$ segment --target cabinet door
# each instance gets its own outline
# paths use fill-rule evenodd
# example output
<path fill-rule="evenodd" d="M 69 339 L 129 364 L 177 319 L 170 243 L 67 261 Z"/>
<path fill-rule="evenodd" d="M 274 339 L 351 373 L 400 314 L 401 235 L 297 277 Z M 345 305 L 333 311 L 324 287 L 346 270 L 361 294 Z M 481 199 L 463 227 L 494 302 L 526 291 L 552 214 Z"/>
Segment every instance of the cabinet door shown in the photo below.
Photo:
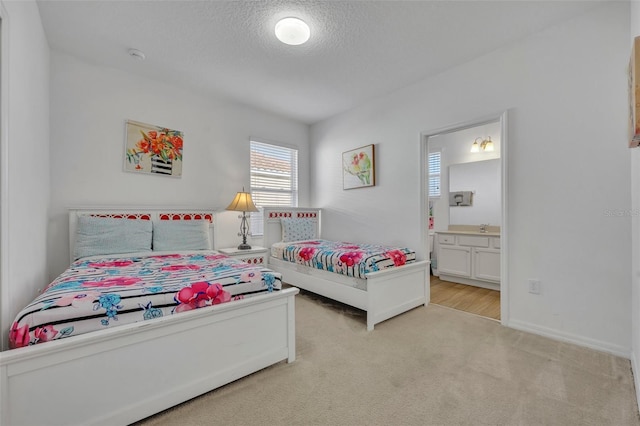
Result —
<path fill-rule="evenodd" d="M 467 247 L 451 246 L 445 246 L 441 245 L 438 255 L 438 271 L 441 273 L 467 277 L 471 277 L 471 248 Z"/>
<path fill-rule="evenodd" d="M 474 251 L 474 278 L 487 281 L 500 282 L 500 250 L 493 249 L 475 248 Z"/>

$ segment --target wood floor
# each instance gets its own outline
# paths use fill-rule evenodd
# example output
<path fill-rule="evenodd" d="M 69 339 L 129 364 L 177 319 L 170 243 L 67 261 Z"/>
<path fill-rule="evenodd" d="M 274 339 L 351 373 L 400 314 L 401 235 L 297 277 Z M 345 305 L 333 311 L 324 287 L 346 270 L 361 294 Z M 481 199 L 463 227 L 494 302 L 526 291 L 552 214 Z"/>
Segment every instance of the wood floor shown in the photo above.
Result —
<path fill-rule="evenodd" d="M 435 276 L 430 276 L 430 282 L 431 294 L 430 303 L 436 304 L 498 320 L 500 319 L 500 292 L 478 287 L 444 281 Z"/>

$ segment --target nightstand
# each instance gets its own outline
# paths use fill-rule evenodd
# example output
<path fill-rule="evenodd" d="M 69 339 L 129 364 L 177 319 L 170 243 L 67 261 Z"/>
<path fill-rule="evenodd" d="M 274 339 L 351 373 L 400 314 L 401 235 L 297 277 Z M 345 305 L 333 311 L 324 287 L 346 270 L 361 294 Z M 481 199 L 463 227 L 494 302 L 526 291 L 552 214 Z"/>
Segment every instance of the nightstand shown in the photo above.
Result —
<path fill-rule="evenodd" d="M 229 256 L 239 259 L 247 263 L 252 264 L 260 264 L 265 265 L 267 261 L 266 257 L 269 249 L 262 247 L 253 245 L 251 249 L 241 250 L 235 247 L 231 248 L 224 248 L 218 249 L 218 251 Z"/>

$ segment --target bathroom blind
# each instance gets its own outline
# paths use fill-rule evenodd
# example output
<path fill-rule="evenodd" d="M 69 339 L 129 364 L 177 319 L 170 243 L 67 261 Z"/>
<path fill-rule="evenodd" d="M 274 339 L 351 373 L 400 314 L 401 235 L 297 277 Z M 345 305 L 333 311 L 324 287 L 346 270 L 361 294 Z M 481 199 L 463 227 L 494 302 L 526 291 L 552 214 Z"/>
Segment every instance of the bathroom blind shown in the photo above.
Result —
<path fill-rule="evenodd" d="M 442 152 L 438 151 L 428 153 L 428 177 L 429 197 L 440 197 L 441 193 L 440 189 L 441 185 L 441 153 Z"/>
<path fill-rule="evenodd" d="M 251 214 L 250 235 L 263 235 L 263 206 L 276 206 L 297 207 L 298 199 L 298 150 L 268 143 L 250 140 L 250 163 L 251 195 L 254 202 L 259 211 Z"/>

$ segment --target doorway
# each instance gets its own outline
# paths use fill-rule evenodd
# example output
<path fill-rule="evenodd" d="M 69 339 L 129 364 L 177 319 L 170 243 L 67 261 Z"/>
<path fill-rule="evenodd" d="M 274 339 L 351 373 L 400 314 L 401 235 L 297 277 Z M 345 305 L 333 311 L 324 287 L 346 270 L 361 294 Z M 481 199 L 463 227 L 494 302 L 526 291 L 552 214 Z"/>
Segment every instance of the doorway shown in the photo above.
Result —
<path fill-rule="evenodd" d="M 430 302 L 499 320 L 504 324 L 508 323 L 507 246 L 507 138 L 507 111 L 496 115 L 421 133 L 422 171 L 421 187 L 422 209 L 422 233 L 427 255 L 432 260 L 430 280 Z"/>

